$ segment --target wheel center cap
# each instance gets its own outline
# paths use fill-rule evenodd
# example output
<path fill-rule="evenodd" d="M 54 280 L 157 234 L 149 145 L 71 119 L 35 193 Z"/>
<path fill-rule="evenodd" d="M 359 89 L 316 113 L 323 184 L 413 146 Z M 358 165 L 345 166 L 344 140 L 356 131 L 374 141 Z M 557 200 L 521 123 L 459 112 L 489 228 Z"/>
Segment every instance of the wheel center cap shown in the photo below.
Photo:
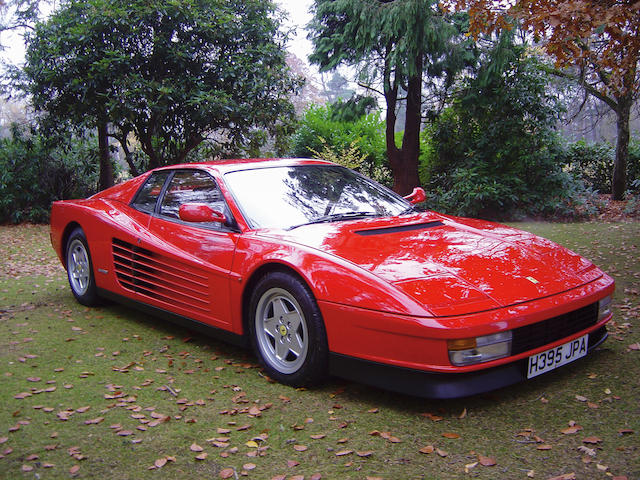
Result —
<path fill-rule="evenodd" d="M 279 332 L 281 336 L 283 336 L 287 335 L 288 331 L 286 327 L 287 326 L 281 325 L 279 327 Z"/>

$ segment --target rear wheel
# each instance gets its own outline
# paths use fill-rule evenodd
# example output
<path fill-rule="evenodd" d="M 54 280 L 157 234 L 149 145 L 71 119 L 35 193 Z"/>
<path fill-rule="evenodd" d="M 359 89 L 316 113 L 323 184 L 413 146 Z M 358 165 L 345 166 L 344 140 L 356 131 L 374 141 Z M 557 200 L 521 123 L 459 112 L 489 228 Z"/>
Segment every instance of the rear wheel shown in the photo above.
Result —
<path fill-rule="evenodd" d="M 293 275 L 283 272 L 272 272 L 258 281 L 251 298 L 251 315 L 249 326 L 252 343 L 260 361 L 268 375 L 279 382 L 295 386 L 302 386 L 317 383 L 326 376 L 328 361 L 328 349 L 325 329 L 320 311 L 312 294 L 306 285 Z"/>
<path fill-rule="evenodd" d="M 68 239 L 66 249 L 66 264 L 69 283 L 73 294 L 79 303 L 88 306 L 94 306 L 98 304 L 98 297 L 90 254 L 86 238 L 82 229 L 78 226 L 71 234 Z"/>

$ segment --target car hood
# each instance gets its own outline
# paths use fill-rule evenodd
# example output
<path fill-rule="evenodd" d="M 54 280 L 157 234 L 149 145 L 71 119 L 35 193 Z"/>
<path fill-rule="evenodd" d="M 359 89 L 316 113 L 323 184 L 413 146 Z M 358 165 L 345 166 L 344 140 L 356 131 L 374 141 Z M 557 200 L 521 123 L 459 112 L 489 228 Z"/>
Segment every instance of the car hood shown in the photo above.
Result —
<path fill-rule="evenodd" d="M 433 314 L 439 316 L 460 315 L 512 305 L 564 292 L 594 280 L 602 275 L 601 271 L 586 259 L 548 240 L 502 225 L 476 220 L 454 218 L 431 212 L 400 217 L 306 225 L 287 231 L 264 231 L 260 234 L 304 245 L 344 259 L 388 282 L 423 305 Z"/>

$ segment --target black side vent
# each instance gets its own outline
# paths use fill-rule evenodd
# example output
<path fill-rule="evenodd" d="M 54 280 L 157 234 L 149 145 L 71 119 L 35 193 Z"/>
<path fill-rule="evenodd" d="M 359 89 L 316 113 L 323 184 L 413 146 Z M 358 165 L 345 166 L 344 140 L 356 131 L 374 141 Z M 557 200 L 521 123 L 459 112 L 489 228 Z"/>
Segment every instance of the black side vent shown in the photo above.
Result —
<path fill-rule="evenodd" d="M 210 311 L 209 285 L 207 273 L 187 264 L 174 260 L 121 240 L 113 238 L 112 243 L 112 249 L 115 272 L 118 281 L 122 287 L 163 302 L 170 305 L 200 313 Z"/>
<path fill-rule="evenodd" d="M 356 231 L 355 233 L 362 236 L 369 236 L 395 233 L 428 229 L 444 225 L 441 221 L 434 221 L 430 222 L 427 222 L 415 224 L 380 228 Z"/>

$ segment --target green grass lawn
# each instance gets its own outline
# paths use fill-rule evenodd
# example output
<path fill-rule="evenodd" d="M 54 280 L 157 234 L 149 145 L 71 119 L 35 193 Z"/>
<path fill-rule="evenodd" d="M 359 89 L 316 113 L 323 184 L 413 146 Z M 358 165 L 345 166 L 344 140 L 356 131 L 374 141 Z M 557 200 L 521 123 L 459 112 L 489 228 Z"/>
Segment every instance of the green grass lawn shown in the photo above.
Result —
<path fill-rule="evenodd" d="M 577 479 L 640 478 L 640 275 L 640 223 L 589 223 L 569 224 L 525 223 L 517 226 L 556 241 L 588 257 L 616 278 L 615 317 L 609 327 L 610 339 L 590 357 L 531 381 L 484 395 L 451 401 L 432 401 L 396 394 L 335 378 L 316 390 L 297 390 L 267 381 L 250 353 L 115 304 L 90 310 L 74 302 L 64 273 L 50 247 L 47 226 L 0 226 L 0 393 L 0 479 L 40 478 L 161 479 L 205 478 L 444 479 L 470 478 L 489 479 Z"/>

